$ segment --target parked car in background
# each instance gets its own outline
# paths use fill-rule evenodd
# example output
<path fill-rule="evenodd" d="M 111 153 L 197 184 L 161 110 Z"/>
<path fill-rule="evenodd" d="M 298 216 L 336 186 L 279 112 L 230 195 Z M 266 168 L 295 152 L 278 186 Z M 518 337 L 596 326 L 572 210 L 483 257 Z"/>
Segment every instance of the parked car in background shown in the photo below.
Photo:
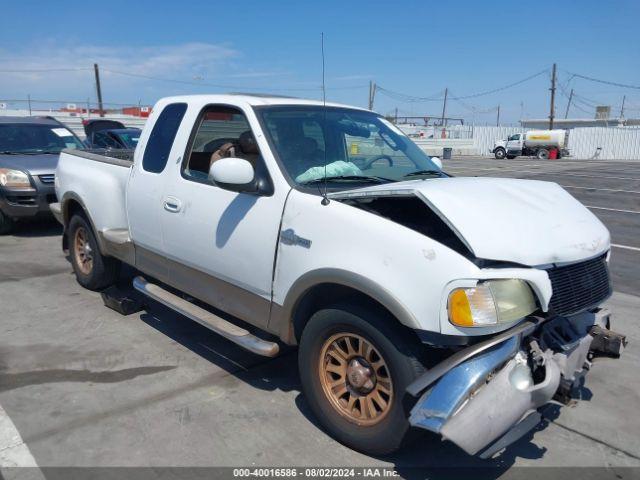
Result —
<path fill-rule="evenodd" d="M 197 95 L 161 99 L 143 129 L 141 147 L 132 152 L 64 152 L 57 170 L 59 202 L 50 207 L 65 229 L 64 241 L 80 285 L 97 291 L 115 283 L 122 262 L 142 272 L 132 283 L 136 290 L 258 355 L 276 356 L 282 343 L 299 346 L 299 372 L 307 403 L 328 432 L 345 444 L 373 455 L 398 449 L 412 426 L 439 434 L 472 455 L 491 456 L 536 426 L 542 418 L 537 410 L 553 399 L 566 403 L 589 369 L 591 355 L 601 352 L 620 355 L 625 338 L 610 331 L 611 316 L 601 305 L 612 293 L 609 271 L 610 234 L 600 220 L 556 183 L 502 178 L 451 177 L 390 121 L 368 110 L 301 99 L 238 95 Z"/>
<path fill-rule="evenodd" d="M 114 120 L 100 119 L 90 119 L 83 121 L 84 130 L 86 135 L 86 143 L 89 148 L 122 149 L 134 150 L 136 146 L 142 130 L 138 128 L 128 128 L 120 122 Z"/>
<path fill-rule="evenodd" d="M 0 234 L 8 233 L 12 228 L 16 220 L 50 214 L 49 204 L 56 201 L 54 186 L 54 175 L 60 152 L 65 148 L 70 149 L 83 148 L 83 142 L 61 122 L 49 117 L 8 117 L 0 117 Z"/>
<path fill-rule="evenodd" d="M 504 140 L 499 140 L 495 142 L 491 151 L 497 160 L 505 158 L 512 159 L 518 156 L 534 156 L 541 160 L 550 158 L 555 150 L 555 158 L 560 158 L 569 155 L 568 144 L 568 131 L 560 129 L 553 130 L 534 130 L 523 132 L 513 134 Z"/>

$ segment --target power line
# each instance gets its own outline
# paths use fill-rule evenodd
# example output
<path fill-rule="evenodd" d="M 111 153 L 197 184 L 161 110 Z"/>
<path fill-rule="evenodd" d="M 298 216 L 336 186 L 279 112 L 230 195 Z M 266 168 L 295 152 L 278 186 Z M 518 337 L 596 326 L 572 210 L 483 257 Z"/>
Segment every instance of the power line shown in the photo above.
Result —
<path fill-rule="evenodd" d="M 583 112 L 583 113 L 591 115 L 593 112 L 585 109 L 577 102 L 582 102 L 584 105 L 584 102 L 578 98 L 578 96 L 574 90 L 573 95 L 568 94 L 566 90 L 567 86 L 571 79 L 563 85 L 560 81 L 557 83 L 560 93 L 566 98 L 572 100 L 571 106 Z"/>
<path fill-rule="evenodd" d="M 460 97 L 451 96 L 450 98 L 455 101 L 459 104 L 463 106 L 463 108 L 476 114 L 486 114 L 495 112 L 498 108 L 498 106 L 485 109 L 469 104 L 460 100 Z"/>
<path fill-rule="evenodd" d="M 627 88 L 640 90 L 640 86 L 625 84 L 604 80 L 567 71 L 569 73 L 574 77 L 582 78 L 583 79 L 594 82 L 615 86 L 622 88 Z"/>
<path fill-rule="evenodd" d="M 410 103 L 425 102 L 438 102 L 443 101 L 442 95 L 445 91 L 441 91 L 434 95 L 425 97 L 416 96 L 402 93 L 387 89 L 378 85 L 378 90 L 393 99 Z M 548 68 L 541 71 L 509 84 L 489 90 L 455 97 L 448 97 L 456 100 L 461 100 L 489 95 L 495 93 L 514 87 L 547 73 L 549 70 Z"/>
<path fill-rule="evenodd" d="M 85 105 L 89 103 L 92 105 L 96 105 L 96 102 L 87 102 L 87 99 L 81 100 L 57 100 L 27 99 L 0 99 L 0 102 L 9 104 L 14 103 L 25 103 L 29 101 L 33 104 L 37 103 L 46 104 L 68 104 Z M 120 106 L 125 107 L 136 106 L 140 103 L 136 101 L 137 102 L 124 103 L 108 102 L 104 102 L 104 105 L 111 106 Z M 141 104 L 141 106 L 152 106 L 149 104 Z"/>
<path fill-rule="evenodd" d="M 59 72 L 82 71 L 92 70 L 94 67 L 80 67 L 76 68 L 59 68 L 37 69 L 1 69 L 0 73 L 38 73 Z"/>
<path fill-rule="evenodd" d="M 191 85 L 202 86 L 225 89 L 240 89 L 238 90 L 255 88 L 259 89 L 264 88 L 273 91 L 309 91 L 322 92 L 322 86 L 302 88 L 297 88 L 293 87 L 289 88 L 282 87 L 278 88 L 268 87 L 256 87 L 221 84 L 214 84 L 208 83 L 158 77 L 119 71 L 106 68 L 101 68 L 102 71 L 120 75 L 159 81 Z M 328 88 L 328 90 L 341 90 L 365 88 L 367 85 L 358 85 L 356 86 L 349 86 Z"/>
<path fill-rule="evenodd" d="M 508 89 L 526 82 L 541 75 L 548 72 L 549 70 L 548 68 L 520 80 L 507 85 L 490 90 L 469 95 L 457 97 L 457 99 L 465 99 L 474 98 L 487 95 Z"/>
<path fill-rule="evenodd" d="M 376 85 L 376 90 L 388 97 L 396 100 L 405 102 L 409 103 L 432 102 L 439 102 L 443 100 L 444 90 L 440 91 L 433 95 L 426 97 L 422 97 L 405 94 L 381 87 L 380 85 Z"/>
<path fill-rule="evenodd" d="M 299 88 L 293 87 L 289 88 L 283 87 L 278 88 L 268 87 L 258 87 L 218 84 L 167 78 L 158 77 L 147 75 L 137 74 L 101 67 L 101 71 L 120 75 L 151 80 L 182 84 L 200 86 L 205 86 L 224 89 L 267 89 L 273 91 L 314 91 L 319 92 L 322 90 L 321 86 L 313 87 Z M 41 73 L 64 72 L 91 71 L 94 67 L 66 67 L 64 68 L 30 69 L 0 69 L 0 73 Z M 327 90 L 353 90 L 366 88 L 366 85 L 353 85 L 351 86 L 332 87 Z"/>

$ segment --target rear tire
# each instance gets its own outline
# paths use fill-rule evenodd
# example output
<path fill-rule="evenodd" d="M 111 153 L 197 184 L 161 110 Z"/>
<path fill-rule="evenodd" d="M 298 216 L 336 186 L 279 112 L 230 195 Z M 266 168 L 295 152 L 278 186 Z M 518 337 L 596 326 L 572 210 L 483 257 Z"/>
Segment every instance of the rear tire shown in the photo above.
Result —
<path fill-rule="evenodd" d="M 426 370 L 418 359 L 420 344 L 395 325 L 395 320 L 388 315 L 375 309 L 364 308 L 352 303 L 344 303 L 318 311 L 311 318 L 303 331 L 299 351 L 299 368 L 303 392 L 307 401 L 317 418 L 331 435 L 340 442 L 356 450 L 375 455 L 386 454 L 397 450 L 402 444 L 410 429 L 408 414 L 416 399 L 406 393 L 407 386 Z"/>
<path fill-rule="evenodd" d="M 14 220 L 9 217 L 6 215 L 1 211 L 0 212 L 0 235 L 4 235 L 10 233 L 13 229 L 15 224 Z"/>
<path fill-rule="evenodd" d="M 539 149 L 536 154 L 536 158 L 540 160 L 545 160 L 549 158 L 549 151 L 545 149 Z"/>
<path fill-rule="evenodd" d="M 494 155 L 496 159 L 504 159 L 506 155 L 506 153 L 505 149 L 501 148 L 497 148 L 494 152 Z"/>
<path fill-rule="evenodd" d="M 120 262 L 112 257 L 107 257 L 101 254 L 93 230 L 84 215 L 76 214 L 70 220 L 67 234 L 71 261 L 78 283 L 89 290 L 100 290 L 114 284 L 117 280 L 120 268 Z"/>

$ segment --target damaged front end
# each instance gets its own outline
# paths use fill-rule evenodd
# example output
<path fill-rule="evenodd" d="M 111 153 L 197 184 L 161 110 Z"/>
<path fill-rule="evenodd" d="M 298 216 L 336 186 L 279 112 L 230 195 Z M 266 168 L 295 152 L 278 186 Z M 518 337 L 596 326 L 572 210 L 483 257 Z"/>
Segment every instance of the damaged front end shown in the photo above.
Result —
<path fill-rule="evenodd" d="M 610 314 L 603 308 L 568 317 L 556 317 L 552 321 L 532 316 L 516 326 L 489 339 L 459 351 L 421 376 L 408 387 L 407 392 L 415 396 L 422 395 L 412 410 L 409 418 L 411 425 L 437 433 L 456 444 L 469 454 L 489 458 L 535 427 L 541 419 L 538 409 L 552 400 L 568 404 L 573 389 L 580 386 L 584 375 L 590 368 L 592 358 L 597 355 L 619 356 L 626 344 L 625 337 L 609 330 Z"/>

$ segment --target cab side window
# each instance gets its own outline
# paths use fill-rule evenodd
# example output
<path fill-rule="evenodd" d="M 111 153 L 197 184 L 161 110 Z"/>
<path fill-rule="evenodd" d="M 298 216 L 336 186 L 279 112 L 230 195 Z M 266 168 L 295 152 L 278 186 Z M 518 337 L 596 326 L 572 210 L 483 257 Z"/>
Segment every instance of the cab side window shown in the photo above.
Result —
<path fill-rule="evenodd" d="M 166 165 L 175 137 L 181 122 L 187 109 L 187 104 L 183 103 L 169 104 L 161 112 L 154 126 L 144 151 L 142 166 L 145 171 L 153 173 L 159 173 L 163 171 Z"/>
<path fill-rule="evenodd" d="M 261 157 L 257 144 L 245 115 L 239 110 L 231 107 L 219 106 L 211 106 L 204 109 L 192 135 L 183 166 L 183 177 L 203 182 L 209 182 L 208 177 L 210 166 L 216 161 L 226 157 L 234 157 L 246 159 L 252 163 L 255 168 L 258 161 Z"/>

